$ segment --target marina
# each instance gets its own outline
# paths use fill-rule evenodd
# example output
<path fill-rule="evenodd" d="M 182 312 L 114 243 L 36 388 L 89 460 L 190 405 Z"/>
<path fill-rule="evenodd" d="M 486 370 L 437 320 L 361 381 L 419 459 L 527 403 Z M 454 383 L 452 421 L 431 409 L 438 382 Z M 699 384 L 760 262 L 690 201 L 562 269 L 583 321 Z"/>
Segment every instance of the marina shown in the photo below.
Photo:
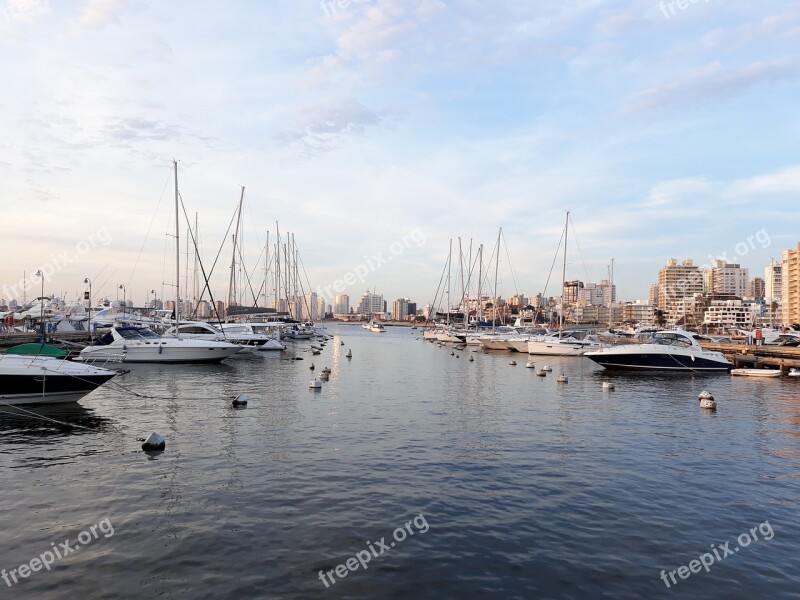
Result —
<path fill-rule="evenodd" d="M 800 499 L 793 475 L 800 467 L 800 380 L 761 381 L 718 374 L 611 374 L 583 357 L 548 357 L 549 377 L 536 377 L 535 369 L 508 366 L 507 354 L 481 350 L 456 359 L 450 348 L 423 342 L 419 333 L 406 328 L 389 328 L 380 337 L 353 325 L 327 325 L 332 339 L 315 359 L 316 373 L 329 366 L 329 379 L 310 389 L 310 342 L 298 342 L 285 353 L 253 353 L 232 357 L 218 365 L 135 365 L 77 403 L 28 409 L 48 420 L 37 420 L 6 407 L 0 426 L 0 467 L 5 473 L 3 567 L 9 568 L 106 517 L 115 532 L 13 587 L 14 598 L 44 600 L 63 597 L 64 586 L 82 597 L 315 598 L 343 595 L 362 598 L 523 597 L 585 598 L 590 595 L 619 598 L 673 598 L 658 573 L 767 520 L 775 535 L 681 587 L 681 598 L 793 595 L 797 577 L 795 507 Z M 326 589 L 319 576 L 420 513 L 431 526 Z M 136 440 L 155 431 L 165 436 L 165 451 L 148 456 Z M 698 393 L 713 392 L 716 411 L 698 407 Z M 246 406 L 232 406 L 234 396 L 247 395 Z M 568 376 L 568 384 L 556 382 L 556 373 Z"/>
<path fill-rule="evenodd" d="M 800 600 L 800 209 L 800 161 L 796 153 L 800 12 L 793 2 L 587 1 L 324 0 L 313 2 L 174 3 L 149 0 L 0 0 L 0 60 L 7 84 L 0 94 L 0 346 L 1 600 L 127 600 L 495 600 Z"/>

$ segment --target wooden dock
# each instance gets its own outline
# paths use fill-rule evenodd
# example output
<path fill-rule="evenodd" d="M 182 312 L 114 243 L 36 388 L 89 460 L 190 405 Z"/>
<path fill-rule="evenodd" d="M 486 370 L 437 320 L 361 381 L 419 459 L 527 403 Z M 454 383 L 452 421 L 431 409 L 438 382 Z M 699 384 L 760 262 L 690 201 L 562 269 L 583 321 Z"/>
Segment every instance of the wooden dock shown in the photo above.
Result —
<path fill-rule="evenodd" d="M 736 344 L 720 344 L 701 342 L 702 347 L 707 350 L 720 352 L 733 361 L 735 368 L 762 367 L 777 367 L 786 372 L 791 368 L 800 368 L 800 347 Z"/>

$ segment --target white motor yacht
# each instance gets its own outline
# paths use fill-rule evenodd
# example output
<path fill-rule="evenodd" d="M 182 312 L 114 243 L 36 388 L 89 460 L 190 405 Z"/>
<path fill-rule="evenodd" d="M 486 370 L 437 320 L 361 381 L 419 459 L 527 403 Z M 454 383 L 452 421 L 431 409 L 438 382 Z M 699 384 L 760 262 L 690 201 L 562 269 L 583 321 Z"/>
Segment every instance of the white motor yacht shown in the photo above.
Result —
<path fill-rule="evenodd" d="M 147 327 L 115 326 L 80 352 L 80 361 L 106 361 L 132 363 L 214 363 L 219 362 L 241 350 L 241 346 L 226 342 L 168 337 L 161 337 Z"/>
<path fill-rule="evenodd" d="M 275 323 L 240 322 L 242 323 L 224 323 L 220 326 L 224 333 L 236 336 L 247 334 L 266 338 L 265 342 L 257 347 L 257 351 L 281 351 L 287 348 L 281 341 L 281 332 L 282 324 Z"/>
<path fill-rule="evenodd" d="M 587 351 L 597 350 L 601 347 L 599 342 L 587 339 L 581 339 L 567 333 L 560 336 L 556 334 L 544 336 L 537 336 L 528 340 L 527 349 L 528 354 L 535 355 L 566 356 L 583 356 Z"/>

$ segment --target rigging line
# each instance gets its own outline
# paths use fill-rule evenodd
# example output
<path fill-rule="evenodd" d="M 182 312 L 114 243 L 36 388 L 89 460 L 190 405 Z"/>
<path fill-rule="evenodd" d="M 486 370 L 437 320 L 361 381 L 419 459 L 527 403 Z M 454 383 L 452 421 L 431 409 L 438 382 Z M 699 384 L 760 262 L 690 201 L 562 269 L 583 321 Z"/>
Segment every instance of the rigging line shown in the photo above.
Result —
<path fill-rule="evenodd" d="M 570 220 L 570 225 L 572 229 L 573 233 L 573 237 L 575 244 L 578 249 L 581 260 L 585 269 L 587 278 L 587 282 L 592 281 L 591 277 L 588 270 L 588 267 L 584 259 L 574 226 L 574 219 Z"/>
<path fill-rule="evenodd" d="M 196 314 L 199 303 L 203 296 L 205 289 L 208 289 L 211 305 L 213 312 L 217 317 L 217 321 L 221 324 L 221 318 L 217 311 L 216 306 L 210 286 L 209 279 L 210 275 L 206 274 L 202 260 L 199 255 L 196 238 L 190 225 L 189 230 L 198 260 L 205 285 L 203 292 L 198 300 L 194 310 L 195 314 Z M 189 218 L 184 205 L 182 197 L 179 192 L 180 203 L 185 219 L 189 225 Z M 176 307 L 176 317 L 178 308 Z"/>
<path fill-rule="evenodd" d="M 107 278 L 103 282 L 99 287 L 100 288 L 97 289 L 102 290 L 108 282 L 114 275 L 118 270 L 118 268 L 115 268 Z"/>
<path fill-rule="evenodd" d="M 203 299 L 206 290 L 210 291 L 208 296 L 212 297 L 210 286 L 209 279 L 213 274 L 215 268 L 222 251 L 227 241 L 228 234 L 238 211 L 234 211 L 223 239 L 215 259 L 208 274 L 208 278 L 207 279 L 204 272 L 205 284 L 198 300 L 198 302 Z M 185 207 L 184 209 L 184 215 L 186 215 Z M 215 314 L 216 312 L 216 308 L 214 308 Z M 213 301 L 211 305 L 214 305 Z"/>
<path fill-rule="evenodd" d="M 464 319 L 466 325 L 468 323 L 469 313 L 469 297 L 470 293 L 469 289 L 471 284 L 475 267 L 478 261 L 478 255 L 476 254 L 474 261 L 470 264 L 468 263 L 469 270 L 466 283 L 459 306 L 463 303 L 464 307 Z M 477 302 L 481 302 L 479 298 Z"/>
<path fill-rule="evenodd" d="M 261 243 L 260 238 L 257 227 L 255 225 L 256 221 L 253 214 L 252 205 L 249 201 L 249 195 L 246 200 L 247 201 L 248 209 L 251 215 L 251 223 L 253 224 L 254 232 L 256 236 L 256 239 L 259 244 L 263 246 Z"/>
<path fill-rule="evenodd" d="M 171 164 L 163 189 L 146 234 L 141 246 L 129 278 L 126 284 L 126 288 L 130 285 L 137 268 L 140 259 L 144 248 L 157 215 L 172 174 L 172 166 Z"/>
<path fill-rule="evenodd" d="M 542 301 L 546 300 L 547 296 L 547 288 L 555 266 L 558 256 L 560 249 L 561 244 L 564 238 L 565 230 L 561 229 L 561 235 L 557 249 L 552 262 L 550 271 L 547 278 L 544 288 L 542 292 Z M 537 307 L 537 312 L 535 317 L 535 321 L 537 319 L 540 311 L 541 307 Z M 563 295 L 563 288 L 561 291 Z"/>
<path fill-rule="evenodd" d="M 246 266 L 244 266 L 244 259 L 241 250 L 241 246 L 237 243 L 237 249 L 240 261 L 239 264 L 244 267 L 244 273 L 247 283 L 254 301 L 254 307 L 257 306 L 257 300 L 252 285 L 250 274 L 248 274 Z M 260 256 L 259 259 L 260 262 Z"/>
<path fill-rule="evenodd" d="M 432 311 L 434 311 L 434 315 L 439 313 L 436 307 L 436 303 L 439 298 L 439 292 L 442 288 L 444 280 L 445 274 L 448 268 L 450 260 L 450 255 L 445 263 L 437 290 L 433 301 L 430 305 Z M 431 311 L 429 311 L 424 326 L 425 328 L 431 320 Z M 435 322 L 435 316 L 434 319 Z"/>
<path fill-rule="evenodd" d="M 515 286 L 515 290 L 519 295 L 520 291 L 520 288 L 513 264 L 511 260 L 510 253 L 507 245 L 507 241 L 504 233 L 502 236 L 503 244 L 505 248 L 507 257 L 509 264 L 512 276 L 512 280 Z"/>

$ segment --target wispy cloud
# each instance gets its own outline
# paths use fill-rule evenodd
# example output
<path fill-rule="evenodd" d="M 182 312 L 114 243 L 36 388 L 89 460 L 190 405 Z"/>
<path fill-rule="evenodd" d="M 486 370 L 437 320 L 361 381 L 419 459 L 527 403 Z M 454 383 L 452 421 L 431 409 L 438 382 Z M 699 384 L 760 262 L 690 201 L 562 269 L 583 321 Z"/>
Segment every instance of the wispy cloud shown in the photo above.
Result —
<path fill-rule="evenodd" d="M 335 98 L 329 102 L 304 109 L 299 117 L 296 125 L 275 135 L 277 141 L 296 147 L 302 156 L 309 156 L 336 149 L 345 138 L 364 134 L 368 129 L 378 127 L 398 113 L 387 110 L 372 110 L 352 98 Z"/>
<path fill-rule="evenodd" d="M 637 92 L 624 107 L 624 113 L 635 113 L 698 104 L 711 99 L 734 97 L 760 85 L 795 79 L 800 71 L 800 62 L 794 58 L 753 63 L 737 69 L 726 70 L 719 62 L 712 63 L 687 75 L 680 75 L 671 81 L 643 89 Z"/>
<path fill-rule="evenodd" d="M 137 0 L 86 0 L 79 15 L 69 22 L 73 29 L 78 30 L 86 28 L 101 28 L 113 24 L 119 24 L 121 16 L 128 12 L 141 9 L 143 5 Z"/>

